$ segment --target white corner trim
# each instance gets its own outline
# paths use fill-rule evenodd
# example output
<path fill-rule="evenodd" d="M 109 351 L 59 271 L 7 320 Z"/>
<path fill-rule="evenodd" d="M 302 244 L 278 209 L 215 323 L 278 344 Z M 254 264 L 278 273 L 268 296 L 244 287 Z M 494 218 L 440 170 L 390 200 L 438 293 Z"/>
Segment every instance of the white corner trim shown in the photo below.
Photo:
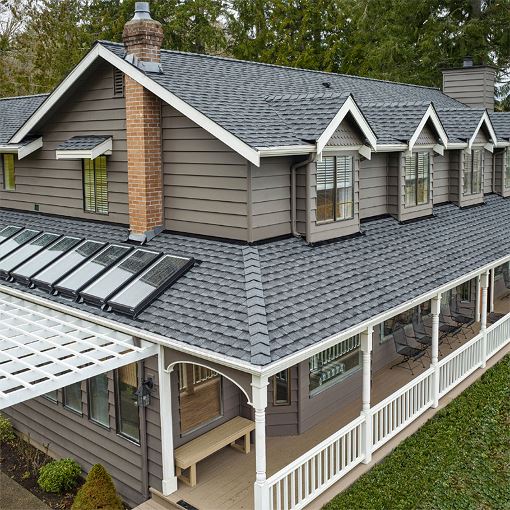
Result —
<path fill-rule="evenodd" d="M 471 138 L 468 143 L 469 149 L 473 146 L 476 137 L 484 122 L 489 132 L 490 137 L 494 145 L 497 145 L 498 141 L 491 121 L 487 111 L 485 111 L 482 116 Z"/>
<path fill-rule="evenodd" d="M 330 123 L 326 128 L 317 141 L 317 152 L 321 153 L 347 114 L 351 113 L 359 127 L 367 139 L 371 146 L 375 148 L 377 144 L 376 136 L 362 112 L 354 100 L 352 96 L 348 96 L 346 100 Z"/>
<path fill-rule="evenodd" d="M 418 126 L 411 138 L 409 142 L 409 150 L 412 150 L 428 120 L 431 120 L 439 136 L 443 146 L 446 146 L 448 142 L 448 138 L 443 126 L 432 103 L 431 103 L 427 109 Z"/>
<path fill-rule="evenodd" d="M 137 82 L 224 143 L 236 152 L 256 166 L 260 166 L 260 153 L 255 149 L 251 147 L 187 103 L 173 94 L 153 80 L 140 70 L 116 55 L 98 43 L 90 51 L 73 70 L 57 87 L 13 137 L 11 143 L 19 143 L 55 105 L 59 100 L 99 56 L 123 72 Z"/>
<path fill-rule="evenodd" d="M 92 149 L 82 150 L 56 150 L 56 160 L 62 160 L 95 159 L 102 155 L 111 155 L 113 146 L 112 141 L 112 137 L 109 138 Z"/>
<path fill-rule="evenodd" d="M 39 137 L 26 144 L 19 143 L 15 144 L 11 143 L 11 144 L 0 145 L 0 152 L 3 153 L 17 154 L 18 161 L 22 159 L 29 155 L 43 146 L 43 141 L 42 137 Z"/>

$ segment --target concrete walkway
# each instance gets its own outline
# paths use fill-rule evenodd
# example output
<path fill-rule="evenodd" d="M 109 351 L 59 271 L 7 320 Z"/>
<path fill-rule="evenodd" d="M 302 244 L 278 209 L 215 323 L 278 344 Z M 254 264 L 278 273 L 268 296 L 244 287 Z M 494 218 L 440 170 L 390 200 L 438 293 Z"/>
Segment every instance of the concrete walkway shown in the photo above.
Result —
<path fill-rule="evenodd" d="M 49 510 L 48 506 L 27 490 L 2 472 L 0 472 L 0 510 Z"/>

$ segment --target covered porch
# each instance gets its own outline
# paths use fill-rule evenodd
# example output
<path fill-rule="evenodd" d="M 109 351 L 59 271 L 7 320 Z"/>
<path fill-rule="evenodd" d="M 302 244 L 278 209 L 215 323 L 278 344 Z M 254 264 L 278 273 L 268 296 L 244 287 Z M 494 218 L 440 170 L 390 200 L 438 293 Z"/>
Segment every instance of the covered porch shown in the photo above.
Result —
<path fill-rule="evenodd" d="M 391 439 L 427 409 L 436 405 L 438 400 L 510 341 L 510 295 L 500 290 L 495 292 L 495 276 L 493 270 L 476 279 L 476 304 L 473 312 L 480 319 L 471 327 L 449 337 L 452 348 L 444 342 L 439 347 L 438 335 L 434 335 L 436 348 L 429 348 L 423 367 L 420 362 L 413 364 L 413 372 L 399 367 L 392 368 L 393 360 L 371 371 L 370 355 L 373 330 L 361 333 L 363 390 L 338 410 L 300 434 L 265 437 L 265 460 L 255 440 L 255 446 L 249 454 L 243 455 L 230 448 L 225 448 L 201 461 L 198 466 L 198 483 L 194 488 L 179 483 L 176 491 L 164 497 L 173 503 L 186 502 L 201 510 L 262 508 L 290 510 L 304 507 L 359 463 L 370 463 L 371 453 Z M 489 325 L 486 318 L 490 312 L 505 315 L 495 325 Z M 432 318 L 439 315 L 439 301 L 436 296 L 432 301 Z M 256 474 L 265 462 L 265 479 L 256 483 Z M 161 494 L 153 491 L 156 500 Z"/>

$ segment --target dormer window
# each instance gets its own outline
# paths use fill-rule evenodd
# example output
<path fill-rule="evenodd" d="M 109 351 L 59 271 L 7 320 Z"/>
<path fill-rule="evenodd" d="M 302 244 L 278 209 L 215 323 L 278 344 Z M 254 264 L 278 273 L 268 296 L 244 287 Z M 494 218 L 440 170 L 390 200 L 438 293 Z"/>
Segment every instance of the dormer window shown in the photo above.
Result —
<path fill-rule="evenodd" d="M 91 159 L 83 159 L 83 179 L 84 201 L 84 211 L 99 214 L 108 214 L 108 190 L 107 167 L 106 156 L 99 156 L 93 160 Z"/>
<path fill-rule="evenodd" d="M 317 205 L 316 218 L 317 222 L 335 221 L 352 219 L 354 215 L 354 168 L 352 156 L 330 156 L 323 157 L 322 161 L 317 163 Z"/>
<path fill-rule="evenodd" d="M 412 153 L 406 156 L 405 165 L 405 207 L 411 207 L 429 203 L 430 189 L 430 156 L 428 152 Z"/>
<path fill-rule="evenodd" d="M 469 195 L 478 194 L 482 192 L 482 183 L 483 161 L 483 149 L 473 149 L 471 153 L 466 152 L 465 155 L 463 182 L 463 195 Z"/>
<path fill-rule="evenodd" d="M 0 161 L 3 179 L 3 191 L 15 191 L 16 187 L 15 182 L 15 167 L 14 154 L 1 154 Z"/>

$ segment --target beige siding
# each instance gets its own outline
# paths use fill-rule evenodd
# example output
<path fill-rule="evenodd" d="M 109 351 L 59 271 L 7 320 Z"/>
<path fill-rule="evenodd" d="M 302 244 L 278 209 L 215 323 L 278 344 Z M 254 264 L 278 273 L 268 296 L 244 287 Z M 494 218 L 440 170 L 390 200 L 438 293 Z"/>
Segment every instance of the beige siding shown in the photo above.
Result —
<path fill-rule="evenodd" d="M 439 155 L 434 155 L 434 171 L 433 194 L 433 201 L 434 205 L 450 201 L 449 200 L 449 188 L 450 158 L 450 151 L 445 151 L 443 156 Z"/>
<path fill-rule="evenodd" d="M 250 241 L 257 241 L 291 233 L 291 222 L 290 203 L 291 185 L 290 181 L 292 158 L 288 157 L 262 158 L 260 167 L 250 166 L 251 190 L 251 230 Z"/>
<path fill-rule="evenodd" d="M 510 188 L 504 189 L 504 178 L 507 162 L 507 153 L 510 152 L 510 148 L 506 149 L 499 149 L 495 150 L 494 154 L 495 166 L 495 192 L 502 196 L 506 197 L 510 196 Z"/>
<path fill-rule="evenodd" d="M 417 140 L 416 145 L 429 145 L 433 144 L 434 145 L 438 143 L 438 135 L 434 127 L 430 121 L 425 124 L 425 125 L 420 134 Z"/>
<path fill-rule="evenodd" d="M 248 240 L 248 163 L 242 157 L 187 118 L 168 105 L 163 105 L 162 116 L 165 227 L 169 230 L 244 240 Z"/>
<path fill-rule="evenodd" d="M 342 122 L 330 139 L 327 144 L 327 146 L 355 146 L 363 144 L 364 137 L 351 114 L 349 114 Z"/>
<path fill-rule="evenodd" d="M 496 190 L 494 190 L 493 182 L 494 178 L 493 157 L 492 153 L 486 150 L 484 152 L 484 172 L 483 189 L 485 194 L 491 193 Z"/>
<path fill-rule="evenodd" d="M 37 129 L 43 137 L 44 147 L 16 163 L 16 191 L 10 192 L 0 191 L 0 202 L 2 206 L 23 210 L 33 211 L 38 205 L 41 212 L 73 217 L 108 221 L 128 224 L 127 173 L 127 164 L 124 98 L 113 96 L 113 68 L 108 64 L 103 62 L 92 67 L 90 74 L 85 77 L 50 118 L 46 119 Z M 55 148 L 68 138 L 78 135 L 101 135 L 103 134 L 113 135 L 113 153 L 108 158 L 109 215 L 99 215 L 83 212 L 82 161 L 55 160 Z M 4 187 L 0 181 L 0 190 Z"/>
<path fill-rule="evenodd" d="M 464 152 L 461 150 L 455 150 L 451 151 L 447 151 L 449 155 L 449 200 L 456 205 L 460 205 L 461 201 L 462 185 L 462 174 L 464 162 Z"/>
<path fill-rule="evenodd" d="M 290 369 L 290 383 L 291 401 L 290 405 L 284 405 L 276 406 L 273 404 L 274 400 L 273 391 L 273 378 L 270 379 L 270 383 L 268 389 L 268 406 L 266 412 L 266 428 L 268 436 L 274 436 L 295 435 L 299 433 L 298 424 L 299 398 L 299 390 L 298 367 L 295 366 Z"/>
<path fill-rule="evenodd" d="M 388 167 L 387 169 L 388 154 L 384 153 L 373 153 L 370 160 L 363 159 L 360 163 L 359 179 L 360 197 L 360 218 L 363 219 L 388 214 L 387 197 Z"/>
<path fill-rule="evenodd" d="M 59 390 L 58 405 L 43 397 L 36 398 L 2 411 L 12 419 L 16 429 L 30 436 L 39 445 L 49 445 L 49 451 L 57 457 L 73 457 L 86 472 L 95 463 L 102 463 L 111 475 L 120 494 L 129 505 L 135 505 L 144 500 L 144 486 L 142 472 L 143 456 L 142 447 L 116 434 L 116 421 L 113 373 L 109 373 L 110 429 L 105 428 L 90 421 L 88 417 L 87 386 L 86 382 L 82 382 L 82 398 L 83 416 L 64 408 L 62 404 L 62 390 Z M 149 456 L 152 460 L 149 467 L 153 479 L 161 474 L 157 467 L 161 465 L 161 447 L 157 445 L 160 437 L 159 424 L 147 427 L 147 442 L 149 446 Z M 154 410 L 159 408 L 157 386 L 153 393 L 153 398 L 150 406 L 147 410 L 148 419 L 156 415 L 159 421 L 159 413 Z M 146 360 L 145 377 L 152 377 L 157 384 L 157 373 L 150 367 L 157 367 L 157 357 Z M 151 447 L 157 451 L 151 453 Z"/>
<path fill-rule="evenodd" d="M 387 193 L 388 213 L 398 219 L 400 214 L 400 171 L 402 154 L 398 152 L 394 153 L 388 153 L 388 166 L 387 189 Z"/>
<path fill-rule="evenodd" d="M 443 92 L 448 95 L 470 106 L 487 108 L 492 111 L 494 108 L 494 79 L 495 75 L 494 70 L 486 67 L 471 67 L 471 68 L 447 70 L 443 71 Z"/>

